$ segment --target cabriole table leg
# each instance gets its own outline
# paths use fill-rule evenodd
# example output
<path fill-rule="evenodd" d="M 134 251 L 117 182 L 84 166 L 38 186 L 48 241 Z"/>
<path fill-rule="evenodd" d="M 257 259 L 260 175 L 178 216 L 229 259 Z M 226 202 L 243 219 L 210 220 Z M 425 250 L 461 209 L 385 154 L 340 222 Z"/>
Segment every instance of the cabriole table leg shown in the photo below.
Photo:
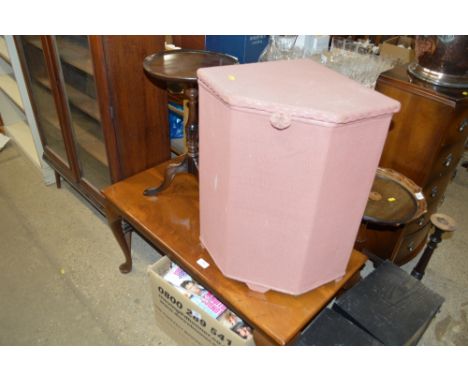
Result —
<path fill-rule="evenodd" d="M 110 227 L 125 256 L 125 262 L 119 266 L 120 273 L 129 273 L 132 269 L 131 246 L 131 234 L 132 230 L 131 226 L 124 222 L 121 215 L 113 208 L 106 202 L 105 207 L 107 220 Z"/>

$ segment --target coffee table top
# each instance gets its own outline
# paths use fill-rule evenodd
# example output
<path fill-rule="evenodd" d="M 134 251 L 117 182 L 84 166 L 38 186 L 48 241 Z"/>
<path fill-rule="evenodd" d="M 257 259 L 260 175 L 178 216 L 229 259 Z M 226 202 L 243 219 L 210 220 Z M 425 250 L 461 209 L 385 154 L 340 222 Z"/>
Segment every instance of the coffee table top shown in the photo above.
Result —
<path fill-rule="evenodd" d="M 182 173 L 177 175 L 167 190 L 155 197 L 145 197 L 142 192 L 148 187 L 157 185 L 162 182 L 167 165 L 181 160 L 176 158 L 107 187 L 103 191 L 106 201 L 118 209 L 124 219 L 157 248 L 179 265 L 195 279 L 215 294 L 224 304 L 237 313 L 254 328 L 264 334 L 273 342 L 279 345 L 289 344 L 300 332 L 336 295 L 342 288 L 363 266 L 368 258 L 356 250 L 352 252 L 345 274 L 342 279 L 328 283 L 311 291 L 298 296 L 294 296 L 274 291 L 259 293 L 251 290 L 243 283 L 224 277 L 209 254 L 202 246 L 199 239 L 200 230 L 199 221 L 199 200 L 198 181 L 193 175 Z M 199 258 L 205 260 L 210 266 L 203 270 L 198 262 Z"/>
<path fill-rule="evenodd" d="M 155 53 L 145 58 L 143 62 L 144 70 L 153 78 L 169 82 L 186 82 L 195 83 L 197 79 L 196 71 L 201 68 L 216 66 L 229 65 L 238 64 L 238 59 L 233 56 L 221 53 L 199 50 L 179 49 L 181 50 L 173 50 Z"/>

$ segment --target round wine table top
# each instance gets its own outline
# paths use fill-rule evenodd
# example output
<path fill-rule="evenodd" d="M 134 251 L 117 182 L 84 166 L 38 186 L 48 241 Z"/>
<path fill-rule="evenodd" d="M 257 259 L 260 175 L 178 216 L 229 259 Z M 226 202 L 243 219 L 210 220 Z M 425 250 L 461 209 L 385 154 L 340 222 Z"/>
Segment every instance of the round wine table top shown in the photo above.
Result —
<path fill-rule="evenodd" d="M 434 226 L 442 231 L 447 232 L 452 232 L 456 231 L 457 225 L 455 220 L 449 216 L 441 213 L 436 213 L 431 215 L 430 219 L 432 223 Z"/>
<path fill-rule="evenodd" d="M 228 65 L 238 64 L 238 59 L 233 56 L 226 54 L 214 52 L 199 50 L 179 49 L 181 50 L 170 50 L 153 54 L 145 58 L 143 64 L 144 70 L 152 77 L 156 79 L 168 82 L 187 83 L 194 84 L 197 80 L 197 70 L 201 68 Z"/>

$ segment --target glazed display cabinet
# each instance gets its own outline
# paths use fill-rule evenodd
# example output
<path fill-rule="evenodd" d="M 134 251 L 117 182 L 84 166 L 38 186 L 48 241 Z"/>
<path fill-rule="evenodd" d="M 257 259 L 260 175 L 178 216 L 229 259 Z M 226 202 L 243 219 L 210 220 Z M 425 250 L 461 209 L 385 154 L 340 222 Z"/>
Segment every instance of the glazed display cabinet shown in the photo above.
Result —
<path fill-rule="evenodd" d="M 164 36 L 21 36 L 16 39 L 44 150 L 44 159 L 54 168 L 58 187 L 62 178 L 66 180 L 102 212 L 103 198 L 99 190 L 109 185 L 169 159 L 170 155 L 166 90 L 156 86 L 143 74 L 142 63 L 146 56 L 164 49 Z"/>

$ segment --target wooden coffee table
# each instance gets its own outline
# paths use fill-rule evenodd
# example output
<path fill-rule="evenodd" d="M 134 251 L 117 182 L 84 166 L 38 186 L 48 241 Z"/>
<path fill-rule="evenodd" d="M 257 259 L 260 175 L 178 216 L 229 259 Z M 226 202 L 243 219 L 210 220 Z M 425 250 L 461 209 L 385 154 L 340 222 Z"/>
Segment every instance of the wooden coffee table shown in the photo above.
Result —
<path fill-rule="evenodd" d="M 252 326 L 256 345 L 286 345 L 292 342 L 312 319 L 343 289 L 348 282 L 358 277 L 367 257 L 357 251 L 352 252 L 346 273 L 342 279 L 327 284 L 299 296 L 293 296 L 273 291 L 262 293 L 252 291 L 243 283 L 224 277 L 208 253 L 202 246 L 199 240 L 199 205 L 198 182 L 194 175 L 186 173 L 179 174 L 165 191 L 156 196 L 150 197 L 143 195 L 143 190 L 152 185 L 158 184 L 163 180 L 166 167 L 184 159 L 179 157 L 152 168 L 108 187 L 102 191 L 105 197 L 105 206 L 109 224 L 125 255 L 126 262 L 120 266 L 121 273 L 131 272 L 132 263 L 131 254 L 131 232 L 133 228 L 165 255 L 185 269 L 191 276 L 210 290 L 226 305 Z M 210 265 L 205 270 L 196 262 L 201 258 Z"/>

